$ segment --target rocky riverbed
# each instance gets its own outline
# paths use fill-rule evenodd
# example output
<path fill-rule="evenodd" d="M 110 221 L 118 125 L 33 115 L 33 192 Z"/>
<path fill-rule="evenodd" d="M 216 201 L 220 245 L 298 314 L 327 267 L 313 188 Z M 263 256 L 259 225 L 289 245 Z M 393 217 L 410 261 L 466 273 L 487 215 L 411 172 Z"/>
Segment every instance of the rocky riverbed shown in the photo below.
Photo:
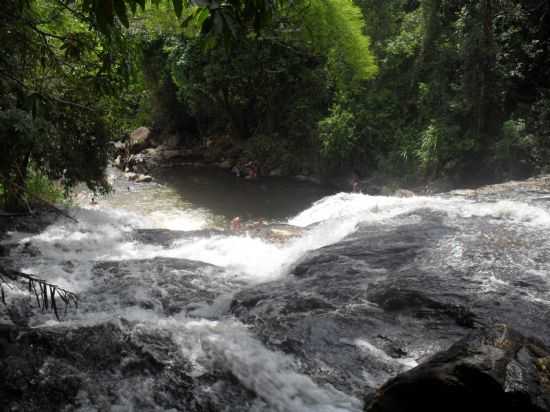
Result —
<path fill-rule="evenodd" d="M 78 223 L 61 218 L 36 233 L 24 233 L 25 226 L 13 227 L 3 240 L 2 266 L 34 274 L 79 294 L 79 310 L 69 309 L 60 322 L 50 313 L 39 310 L 24 286 L 8 290 L 0 324 L 0 366 L 4 372 L 0 384 L 3 410 L 46 411 L 259 411 L 296 412 L 488 410 L 511 411 L 550 411 L 550 202 L 550 178 L 540 178 L 470 191 L 457 191 L 434 197 L 390 197 L 343 193 L 324 197 L 300 213 L 233 232 L 213 224 L 203 208 L 178 210 L 178 218 L 158 219 L 176 211 L 112 208 L 112 203 L 71 209 Z M 133 191 L 119 195 L 137 196 Z"/>

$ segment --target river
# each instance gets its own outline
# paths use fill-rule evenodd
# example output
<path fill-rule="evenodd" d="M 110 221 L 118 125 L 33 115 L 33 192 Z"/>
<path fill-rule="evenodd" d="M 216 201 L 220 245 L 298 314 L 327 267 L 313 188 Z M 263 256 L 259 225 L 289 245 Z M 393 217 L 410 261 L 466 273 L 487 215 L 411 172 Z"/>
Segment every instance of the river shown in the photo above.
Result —
<path fill-rule="evenodd" d="M 550 186 L 549 179 L 448 193 L 440 196 L 403 198 L 332 192 L 316 185 L 279 179 L 249 182 L 218 171 L 183 171 L 163 177 L 162 183 L 133 184 L 111 170 L 114 192 L 90 204 L 90 195 L 83 195 L 70 212 L 79 223 L 61 218 L 38 234 L 12 232 L 2 243 L 16 245 L 3 261 L 19 270 L 32 273 L 80 295 L 79 309 L 70 309 L 61 322 L 33 308 L 27 322 L 36 330 L 63 331 L 53 341 L 79 346 L 52 355 L 59 364 L 56 375 L 71 376 L 77 389 L 56 401 L 68 410 L 159 411 L 238 411 L 327 412 L 362 411 L 363 395 L 462 337 L 477 324 L 504 321 L 550 344 Z M 292 235 L 279 240 L 254 231 L 252 224 L 260 220 L 285 234 L 293 226 Z M 234 215 L 252 225 L 237 234 L 226 229 Z M 10 299 L 30 299 L 23 290 Z M 100 336 L 101 350 L 89 343 Z M 102 349 L 110 364 L 102 365 Z"/>

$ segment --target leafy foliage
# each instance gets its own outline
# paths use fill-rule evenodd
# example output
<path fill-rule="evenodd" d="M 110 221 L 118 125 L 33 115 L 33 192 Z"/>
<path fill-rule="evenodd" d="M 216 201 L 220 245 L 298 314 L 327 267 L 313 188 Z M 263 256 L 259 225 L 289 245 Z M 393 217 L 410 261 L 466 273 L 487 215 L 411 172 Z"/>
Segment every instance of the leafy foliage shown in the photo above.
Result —
<path fill-rule="evenodd" d="M 162 133 L 183 136 L 187 142 L 200 142 L 213 135 L 230 136 L 271 163 L 314 159 L 318 167 L 329 165 L 369 172 L 379 168 L 398 174 L 435 177 L 442 174 L 464 175 L 473 170 L 496 177 L 547 168 L 550 151 L 550 41 L 550 6 L 545 2 L 526 0 L 483 0 L 478 2 L 438 0 L 300 0 L 293 2 L 274 0 L 229 0 L 221 3 L 184 0 L 33 0 L 22 2 L 8 0 L 0 20 L 0 81 L 1 183 L 4 187 L 4 205 L 20 208 L 30 164 L 41 175 L 60 180 L 67 188 L 82 180 L 98 190 L 107 189 L 101 172 L 108 160 L 109 141 L 146 122 Z M 263 147 L 273 147 L 271 157 Z"/>
<path fill-rule="evenodd" d="M 6 13 L 1 16 L 0 37 L 5 45 L 0 55 L 0 182 L 4 188 L 4 206 L 8 209 L 20 209 L 24 204 L 24 195 L 29 165 L 32 163 L 35 170 L 52 179 L 60 179 L 67 189 L 81 181 L 96 189 L 107 189 L 103 174 L 108 158 L 108 145 L 110 134 L 101 109 L 101 97 L 116 92 L 116 87 L 128 77 L 122 55 L 115 54 L 121 47 L 121 39 L 107 39 L 87 28 L 88 20 L 63 3 L 54 3 L 44 0 L 25 2 L 10 0 L 5 3 Z"/>
<path fill-rule="evenodd" d="M 334 0 L 330 1 L 314 0 L 309 3 L 307 8 L 303 13 L 304 26 L 301 30 L 306 41 L 316 50 L 327 58 L 330 70 L 335 78 L 343 80 L 346 75 L 355 80 L 366 80 L 372 78 L 377 72 L 377 67 L 370 49 L 370 39 L 364 34 L 365 22 L 360 9 L 350 0 Z"/>
<path fill-rule="evenodd" d="M 328 158 L 347 158 L 349 154 L 353 151 L 357 143 L 356 126 L 356 122 L 353 114 L 340 105 L 336 104 L 331 108 L 330 115 L 319 122 L 319 127 L 320 131 L 319 136 L 321 143 L 321 151 L 322 155 Z"/>

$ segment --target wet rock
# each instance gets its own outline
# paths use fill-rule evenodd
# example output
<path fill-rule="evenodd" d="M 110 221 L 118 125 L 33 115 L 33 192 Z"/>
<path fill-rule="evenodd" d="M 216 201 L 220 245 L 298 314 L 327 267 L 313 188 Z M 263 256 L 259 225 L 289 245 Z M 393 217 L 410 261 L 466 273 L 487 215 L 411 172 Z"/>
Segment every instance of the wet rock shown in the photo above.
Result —
<path fill-rule="evenodd" d="M 29 215 L 15 216 L 2 216 L 0 213 L 0 239 L 5 238 L 8 231 L 16 231 L 28 233 L 39 233 L 58 219 L 62 218 L 57 212 L 47 208 L 35 207 L 34 209 L 34 213 Z M 6 243 L 2 242 L 6 246 L 9 251 L 14 244 L 9 242 Z"/>
<path fill-rule="evenodd" d="M 422 225 L 405 225 L 400 227 L 399 234 L 391 231 L 378 232 L 366 227 L 340 242 L 310 253 L 295 266 L 289 277 L 245 290 L 235 296 L 231 311 L 242 321 L 253 325 L 255 331 L 267 345 L 292 354 L 300 359 L 303 371 L 321 383 L 330 383 L 340 390 L 356 395 L 364 391 L 365 386 L 374 389 L 390 378 L 414 365 L 413 359 L 431 348 L 440 348 L 449 345 L 467 332 L 452 317 L 443 315 L 438 320 L 440 328 L 447 331 L 443 334 L 430 327 L 430 322 L 420 322 L 412 316 L 402 313 L 398 316 L 379 307 L 368 299 L 368 291 L 371 284 L 408 272 L 411 265 L 426 248 L 430 248 L 450 228 L 442 227 L 440 221 L 427 219 Z M 422 277 L 423 273 L 419 271 L 416 276 Z"/>
<path fill-rule="evenodd" d="M 300 227 L 287 224 L 263 224 L 260 221 L 259 223 L 248 225 L 245 229 L 249 235 L 262 238 L 263 239 L 274 242 L 283 243 L 303 235 L 307 229 Z"/>
<path fill-rule="evenodd" d="M 27 326 L 33 313 L 31 299 L 21 294 L 15 293 L 13 288 L 7 292 L 6 303 L 0 302 L 0 325 L 23 326 Z M 6 289 L 5 284 L 4 287 Z"/>
<path fill-rule="evenodd" d="M 184 155 L 180 150 L 176 149 L 172 149 L 167 147 L 163 147 L 161 152 L 160 153 L 160 157 L 165 160 L 172 160 L 181 157 L 185 156 Z"/>
<path fill-rule="evenodd" d="M 119 154 L 119 153 L 121 154 L 125 152 L 127 147 L 126 143 L 122 141 L 115 141 L 111 143 L 114 149 L 115 153 Z"/>
<path fill-rule="evenodd" d="M 159 157 L 157 151 L 146 151 L 131 156 L 128 160 L 128 167 L 135 172 L 141 174 L 146 174 L 160 166 L 161 159 Z"/>
<path fill-rule="evenodd" d="M 224 411 L 227 404 L 242 405 L 243 409 L 253 401 L 254 395 L 239 384 L 237 380 L 227 373 L 214 367 L 208 373 L 196 374 L 192 365 L 175 343 L 171 331 L 142 326 L 122 321 L 102 323 L 91 326 L 69 326 L 45 327 L 29 329 L 12 326 L 0 326 L 0 367 L 2 371 L 0 382 L 0 392 L 2 396 L 2 410 L 45 411 L 74 410 L 134 410 L 138 411 L 177 410 L 193 412 L 212 411 Z"/>
<path fill-rule="evenodd" d="M 133 181 L 137 183 L 143 183 L 152 182 L 153 180 L 152 176 L 147 175 L 138 173 L 131 172 L 127 172 L 126 174 L 125 172 L 125 176 L 128 180 Z"/>
<path fill-rule="evenodd" d="M 151 259 L 101 262 L 94 266 L 92 287 L 82 298 L 81 310 L 92 311 L 109 311 L 131 307 L 136 307 L 149 310 L 165 315 L 171 315 L 181 312 L 192 312 L 198 308 L 212 303 L 216 297 L 233 290 L 241 285 L 238 281 L 227 275 L 223 269 L 206 263 L 184 259 L 168 258 L 155 258 Z M 112 306 L 115 301 L 117 306 Z"/>
<path fill-rule="evenodd" d="M 481 265 L 490 259 L 492 275 L 504 279 L 526 280 L 533 276 L 497 263 L 511 253 L 527 253 L 516 244 L 503 244 L 501 226 L 484 218 L 453 219 L 453 225 L 448 224 L 445 215 L 428 210 L 418 210 L 392 219 L 392 224 L 360 224 L 356 232 L 334 244 L 309 253 L 283 279 L 252 287 L 235 295 L 231 310 L 242 322 L 249 323 L 267 346 L 293 354 L 300 360 L 304 372 L 320 382 L 328 382 L 344 392 L 357 395 L 366 387 L 373 391 L 387 380 L 410 368 L 430 355 L 447 348 L 474 329 L 500 321 L 508 323 L 525 335 L 538 337 L 546 344 L 550 344 L 550 326 L 546 320 L 549 312 L 544 302 L 528 299 L 526 293 L 504 281 L 493 291 L 483 290 L 480 278 Z M 459 244 L 464 257 L 471 265 L 451 265 L 450 254 Z M 468 240 L 469 249 L 460 242 Z M 543 246 L 535 244 L 535 249 L 540 250 Z M 539 293 L 536 289 L 528 293 Z"/>
<path fill-rule="evenodd" d="M 135 181 L 139 175 L 139 174 L 132 172 L 126 172 L 125 175 L 126 178 L 131 181 Z"/>
<path fill-rule="evenodd" d="M 135 180 L 137 184 L 138 183 L 145 183 L 152 182 L 153 180 L 152 176 L 146 175 L 138 175 Z"/>
<path fill-rule="evenodd" d="M 550 370 L 544 367 L 550 358 L 550 351 L 539 341 L 524 336 L 504 325 L 498 325 L 494 327 L 477 331 L 456 343 L 447 350 L 439 353 L 423 364 L 394 378 L 382 386 L 376 395 L 368 398 L 365 405 L 365 412 L 411 412 L 415 411 L 436 412 L 443 410 L 451 412 L 477 411 L 528 412 L 541 412 L 550 410 Z"/>
<path fill-rule="evenodd" d="M 213 229 L 209 229 L 189 231 L 177 231 L 165 229 L 137 229 L 132 234 L 132 238 L 142 243 L 158 245 L 167 247 L 177 240 L 193 239 L 200 238 L 206 238 L 218 235 L 223 235 L 225 232 L 221 230 Z"/>

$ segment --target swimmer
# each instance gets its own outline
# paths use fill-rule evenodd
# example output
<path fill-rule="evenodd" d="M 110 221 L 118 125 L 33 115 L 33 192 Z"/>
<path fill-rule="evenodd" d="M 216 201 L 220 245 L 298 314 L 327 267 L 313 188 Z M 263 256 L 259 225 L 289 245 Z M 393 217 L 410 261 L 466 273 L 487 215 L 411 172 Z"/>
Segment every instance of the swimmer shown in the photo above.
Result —
<path fill-rule="evenodd" d="M 230 226 L 231 230 L 235 232 L 239 232 L 241 229 L 241 223 L 239 215 L 231 220 Z"/>

